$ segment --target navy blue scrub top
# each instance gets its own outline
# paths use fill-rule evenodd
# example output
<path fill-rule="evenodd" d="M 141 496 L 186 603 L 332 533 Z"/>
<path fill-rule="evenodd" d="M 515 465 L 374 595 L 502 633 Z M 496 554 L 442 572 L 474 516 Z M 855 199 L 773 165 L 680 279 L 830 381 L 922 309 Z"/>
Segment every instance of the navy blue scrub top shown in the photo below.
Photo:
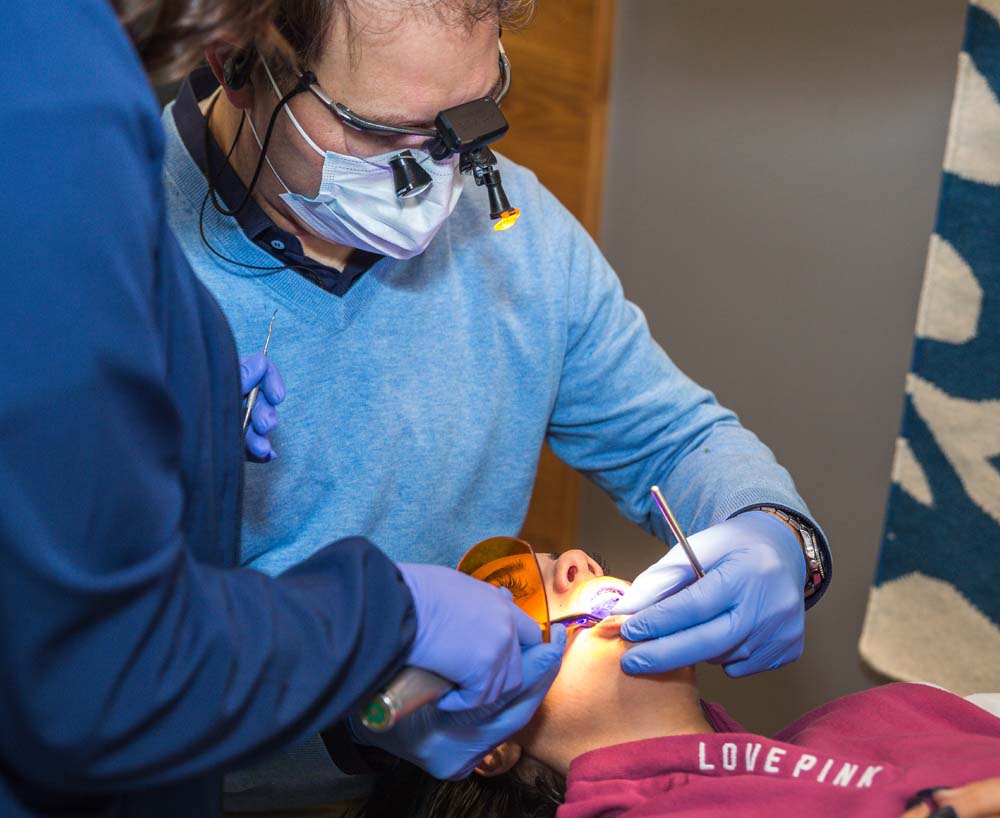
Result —
<path fill-rule="evenodd" d="M 4 5 L 4 48 L 0 54 L 0 201 L 3 298 L 0 313 L 0 816 L 123 816 L 203 818 L 221 813 L 221 771 L 334 723 L 371 688 L 393 676 L 405 657 L 415 629 L 412 600 L 394 564 L 360 537 L 333 543 L 277 579 L 237 567 L 242 461 L 238 365 L 232 336 L 219 308 L 193 275 L 166 224 L 160 179 L 163 145 L 156 102 L 137 58 L 105 0 L 35 0 Z"/>

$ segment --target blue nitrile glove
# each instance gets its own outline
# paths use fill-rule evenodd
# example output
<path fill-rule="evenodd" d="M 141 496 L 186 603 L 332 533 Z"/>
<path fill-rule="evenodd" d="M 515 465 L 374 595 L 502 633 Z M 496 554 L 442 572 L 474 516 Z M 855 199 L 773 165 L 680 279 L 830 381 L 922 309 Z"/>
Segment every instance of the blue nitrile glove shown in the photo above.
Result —
<path fill-rule="evenodd" d="M 484 755 L 527 725 L 557 675 L 566 642 L 566 631 L 561 625 L 552 626 L 551 642 L 526 648 L 521 653 L 522 690 L 490 705 L 460 712 L 447 712 L 431 704 L 420 709 L 398 723 L 387 733 L 375 733 L 363 727 L 357 714 L 351 716 L 349 721 L 352 732 L 359 743 L 375 746 L 415 764 L 437 778 L 455 780 L 465 778 L 481 760 Z"/>
<path fill-rule="evenodd" d="M 541 629 L 533 619 L 514 605 L 510 592 L 443 566 L 417 563 L 399 563 L 398 567 L 414 599 L 417 623 L 416 636 L 405 664 L 429 670 L 455 683 L 457 687 L 437 702 L 441 710 L 465 710 L 489 704 L 522 689 L 522 648 L 541 644 Z"/>
<path fill-rule="evenodd" d="M 266 436 L 278 425 L 278 417 L 275 407 L 285 399 L 285 387 L 282 377 L 273 362 L 261 352 L 240 357 L 240 373 L 242 394 L 246 397 L 253 388 L 259 385 L 260 389 L 251 416 L 251 422 L 247 429 L 245 440 L 246 451 L 254 458 L 261 461 L 268 462 L 278 457 Z"/>
<path fill-rule="evenodd" d="M 639 575 L 614 609 L 613 614 L 635 613 L 622 627 L 621 636 L 631 641 L 647 640 L 626 652 L 621 662 L 624 672 L 635 674 L 659 673 L 704 661 L 722 664 L 729 676 L 738 677 L 778 667 L 800 657 L 803 648 L 805 615 L 804 596 L 806 565 L 799 539 L 781 520 L 765 512 L 751 510 L 689 537 L 689 542 L 707 574 L 692 585 L 695 575 L 683 549 L 677 544 L 665 557 Z"/>

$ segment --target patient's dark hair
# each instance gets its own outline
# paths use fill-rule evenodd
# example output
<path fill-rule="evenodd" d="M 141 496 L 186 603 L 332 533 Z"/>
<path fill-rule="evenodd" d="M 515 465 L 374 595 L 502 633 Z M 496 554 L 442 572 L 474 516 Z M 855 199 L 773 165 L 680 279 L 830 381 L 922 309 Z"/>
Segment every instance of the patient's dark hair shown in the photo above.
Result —
<path fill-rule="evenodd" d="M 363 818 L 553 818 L 565 798 L 566 779 L 535 761 L 523 760 L 506 774 L 488 778 L 474 773 L 464 780 L 454 782 L 437 780 L 412 765 L 402 763 L 389 773 L 383 774 L 376 782 L 372 796 L 363 813 Z"/>

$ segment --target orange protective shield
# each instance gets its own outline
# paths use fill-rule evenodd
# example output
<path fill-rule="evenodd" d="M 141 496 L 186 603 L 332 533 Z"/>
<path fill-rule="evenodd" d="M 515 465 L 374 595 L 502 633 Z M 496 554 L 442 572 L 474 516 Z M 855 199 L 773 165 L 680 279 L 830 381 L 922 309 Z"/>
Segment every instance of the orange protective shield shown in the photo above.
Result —
<path fill-rule="evenodd" d="M 550 628 L 548 604 L 542 574 L 533 549 L 529 543 L 513 537 L 493 537 L 476 544 L 460 560 L 457 569 L 475 578 L 510 590 L 515 604 L 539 624 L 544 642 L 549 642 Z"/>

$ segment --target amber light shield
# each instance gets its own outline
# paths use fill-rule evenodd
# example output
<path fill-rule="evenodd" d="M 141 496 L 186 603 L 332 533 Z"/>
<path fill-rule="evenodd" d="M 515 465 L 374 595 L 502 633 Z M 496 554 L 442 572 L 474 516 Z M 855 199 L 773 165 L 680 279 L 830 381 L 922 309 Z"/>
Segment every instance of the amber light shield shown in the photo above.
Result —
<path fill-rule="evenodd" d="M 515 604 L 539 624 L 544 643 L 550 640 L 550 624 L 547 598 L 541 571 L 533 548 L 528 542 L 512 537 L 493 537 L 477 544 L 464 554 L 456 569 L 476 579 L 490 583 L 497 587 L 507 587 L 511 592 Z"/>

